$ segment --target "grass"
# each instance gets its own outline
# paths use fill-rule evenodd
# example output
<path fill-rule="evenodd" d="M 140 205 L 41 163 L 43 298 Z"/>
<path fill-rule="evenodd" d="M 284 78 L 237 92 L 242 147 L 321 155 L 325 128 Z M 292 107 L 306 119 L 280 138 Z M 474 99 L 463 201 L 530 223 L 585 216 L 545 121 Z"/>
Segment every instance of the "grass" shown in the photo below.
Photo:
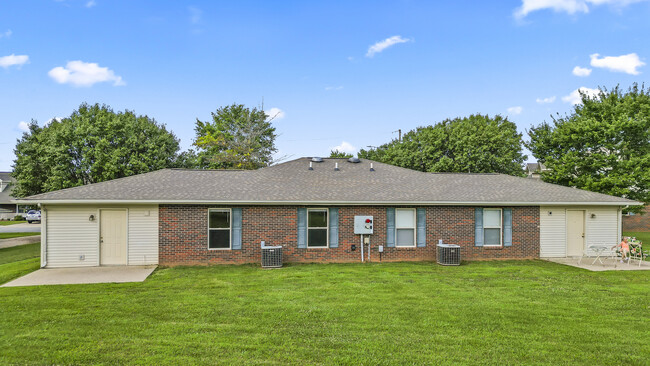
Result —
<path fill-rule="evenodd" d="M 40 243 L 33 243 L 35 244 L 30 244 L 2 249 L 0 249 L 0 284 L 4 283 L 38 269 L 40 265 Z M 2 309 L 2 305 L 0 305 L 0 309 Z"/>
<path fill-rule="evenodd" d="M 592 272 L 543 261 L 474 262 L 458 267 L 444 267 L 429 263 L 337 264 L 290 265 L 278 270 L 263 270 L 254 266 L 179 267 L 158 269 L 143 283 L 0 288 L 0 364 L 262 364 L 266 365 L 343 364 L 387 365 L 400 364 L 647 364 L 650 345 L 648 305 L 650 271 Z"/>
<path fill-rule="evenodd" d="M 28 221 L 0 221 L 0 226 L 6 226 L 10 225 L 26 223 Z"/>
<path fill-rule="evenodd" d="M 7 239 L 21 237 L 40 235 L 40 232 L 10 232 L 8 233 L 0 233 L 0 239 Z"/>
<path fill-rule="evenodd" d="M 650 232 L 623 232 L 623 236 L 635 237 L 640 240 L 645 244 L 646 243 L 650 244 Z"/>

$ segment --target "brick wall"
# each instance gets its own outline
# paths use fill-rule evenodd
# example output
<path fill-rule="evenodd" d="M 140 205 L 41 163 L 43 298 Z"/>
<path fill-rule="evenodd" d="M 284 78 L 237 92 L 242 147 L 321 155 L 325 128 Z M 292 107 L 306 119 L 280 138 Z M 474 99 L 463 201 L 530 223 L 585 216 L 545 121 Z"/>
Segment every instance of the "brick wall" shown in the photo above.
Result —
<path fill-rule="evenodd" d="M 637 214 L 633 216 L 626 216 L 626 215 L 622 217 L 622 225 L 623 231 L 644 232 L 650 232 L 650 211 L 647 205 L 643 210 L 643 214 Z"/>
<path fill-rule="evenodd" d="M 339 248 L 297 248 L 297 206 L 242 206 L 242 250 L 207 250 L 207 231 L 208 209 L 212 206 L 200 205 L 161 205 L 159 224 L 159 261 L 161 265 L 261 263 L 260 241 L 264 240 L 268 246 L 283 245 L 284 262 L 357 262 L 361 261 L 360 236 L 353 233 L 354 215 L 370 215 L 374 217 L 374 233 L 371 237 L 371 261 L 376 262 L 380 260 L 378 245 L 384 245 L 384 251 L 381 255 L 381 261 L 435 261 L 436 248 L 439 238 L 446 243 L 460 244 L 463 260 L 508 259 L 539 258 L 539 207 L 513 207 L 513 246 L 498 248 L 474 247 L 474 207 L 427 206 L 427 246 L 420 248 L 386 248 L 386 207 L 339 207 Z M 356 245 L 356 250 L 352 251 L 352 245 Z"/>

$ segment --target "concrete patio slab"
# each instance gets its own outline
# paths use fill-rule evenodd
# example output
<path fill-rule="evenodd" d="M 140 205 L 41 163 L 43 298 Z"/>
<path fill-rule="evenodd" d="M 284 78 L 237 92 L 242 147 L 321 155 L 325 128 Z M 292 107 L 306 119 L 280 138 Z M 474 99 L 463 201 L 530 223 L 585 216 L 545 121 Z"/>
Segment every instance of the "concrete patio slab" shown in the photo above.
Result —
<path fill-rule="evenodd" d="M 9 282 L 0 287 L 34 286 L 43 285 L 76 284 L 111 283 L 142 282 L 155 270 L 157 266 L 112 266 L 110 267 L 90 267 L 68 268 L 41 269 Z"/>
<path fill-rule="evenodd" d="M 633 260 L 629 263 L 622 263 L 618 260 L 607 258 L 601 259 L 603 263 L 601 264 L 598 260 L 594 264 L 595 257 L 585 257 L 581 259 L 578 257 L 574 258 L 549 258 L 548 261 L 552 262 L 576 267 L 593 271 L 610 271 L 614 270 L 616 271 L 639 270 L 650 270 L 650 262 L 643 260 L 640 264 L 638 260 Z"/>

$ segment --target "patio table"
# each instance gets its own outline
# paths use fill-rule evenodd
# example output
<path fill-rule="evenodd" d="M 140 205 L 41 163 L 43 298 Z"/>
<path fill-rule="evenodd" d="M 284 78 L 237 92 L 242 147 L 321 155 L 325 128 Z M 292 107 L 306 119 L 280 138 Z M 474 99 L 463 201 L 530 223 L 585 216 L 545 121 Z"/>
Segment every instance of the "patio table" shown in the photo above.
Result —
<path fill-rule="evenodd" d="M 592 244 L 594 245 L 589 245 L 588 247 L 591 251 L 596 253 L 597 255 L 593 262 L 592 261 L 592 265 L 596 263 L 597 261 L 604 265 L 604 264 L 601 259 L 602 255 L 610 248 L 606 245 L 602 244 Z"/>

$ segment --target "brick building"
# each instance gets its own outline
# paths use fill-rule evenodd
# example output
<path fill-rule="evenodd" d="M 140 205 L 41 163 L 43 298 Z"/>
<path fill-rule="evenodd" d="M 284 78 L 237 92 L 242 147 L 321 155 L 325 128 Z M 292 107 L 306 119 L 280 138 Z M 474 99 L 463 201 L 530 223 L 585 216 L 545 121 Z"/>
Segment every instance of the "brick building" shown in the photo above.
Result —
<path fill-rule="evenodd" d="M 261 244 L 283 247 L 284 262 L 360 262 L 362 245 L 365 261 L 435 261 L 438 242 L 459 244 L 463 260 L 526 259 L 580 255 L 594 243 L 617 242 L 621 232 L 621 207 L 638 203 L 621 198 L 545 183 L 541 181 L 498 174 L 453 174 L 420 172 L 366 160 L 302 158 L 254 171 L 170 169 L 28 197 L 25 202 L 41 204 L 43 209 L 42 265 L 49 267 L 156 264 L 165 265 L 194 265 L 260 263 Z M 368 216 L 372 234 L 363 236 L 354 233 L 354 223 L 357 216 Z"/>

